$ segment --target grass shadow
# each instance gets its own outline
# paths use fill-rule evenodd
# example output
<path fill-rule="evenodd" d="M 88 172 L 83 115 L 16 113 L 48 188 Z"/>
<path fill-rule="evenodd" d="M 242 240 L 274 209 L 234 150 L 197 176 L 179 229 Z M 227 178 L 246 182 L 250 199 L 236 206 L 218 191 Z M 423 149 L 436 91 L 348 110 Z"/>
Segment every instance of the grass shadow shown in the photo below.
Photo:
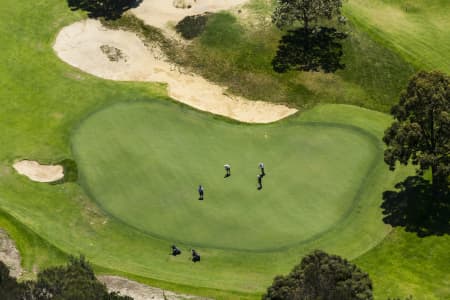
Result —
<path fill-rule="evenodd" d="M 415 232 L 420 237 L 424 237 L 434 235 L 440 236 L 446 234 L 450 234 L 450 188 L 444 187 L 434 192 L 430 182 L 418 176 L 411 176 L 406 178 L 403 182 L 398 183 L 395 187 L 398 191 L 385 191 L 383 194 L 383 202 L 381 206 L 384 216 L 383 221 L 388 224 L 394 227 L 400 226 L 405 228 L 407 232 Z"/>
<path fill-rule="evenodd" d="M 62 179 L 52 182 L 51 184 L 55 185 L 56 184 L 62 184 L 68 182 L 76 182 L 78 179 L 78 169 L 77 165 L 75 161 L 71 159 L 65 159 L 57 163 L 57 165 L 61 165 L 63 168 L 64 176 Z"/>

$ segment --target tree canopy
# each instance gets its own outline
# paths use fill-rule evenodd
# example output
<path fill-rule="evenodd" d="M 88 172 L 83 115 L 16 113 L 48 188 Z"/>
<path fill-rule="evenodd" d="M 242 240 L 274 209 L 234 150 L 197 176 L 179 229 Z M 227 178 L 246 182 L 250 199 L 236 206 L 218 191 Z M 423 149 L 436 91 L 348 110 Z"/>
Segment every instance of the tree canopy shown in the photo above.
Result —
<path fill-rule="evenodd" d="M 267 293 L 263 296 L 263 300 L 301 300 L 305 299 L 316 300 L 326 300 L 373 299 L 372 292 L 372 284 L 368 274 L 359 269 L 357 266 L 336 255 L 330 255 L 322 251 L 317 250 L 304 257 L 299 265 L 295 266 L 291 273 L 285 276 L 276 276 L 272 285 L 268 288 Z"/>
<path fill-rule="evenodd" d="M 272 16 L 273 23 L 280 29 L 293 25 L 297 22 L 301 24 L 300 28 L 290 30 L 281 39 L 276 55 L 272 61 L 274 71 L 281 73 L 291 70 L 303 71 L 326 72 L 334 72 L 345 67 L 345 65 L 340 63 L 340 59 L 343 54 L 341 41 L 346 38 L 346 34 L 339 32 L 334 28 L 321 26 L 317 24 L 320 19 L 331 19 L 335 16 L 339 16 L 342 5 L 342 0 L 278 0 L 275 10 Z"/>
<path fill-rule="evenodd" d="M 133 300 L 133 298 L 126 296 L 121 296 L 114 292 L 108 293 L 106 286 L 97 280 L 90 264 L 85 260 L 83 256 L 78 257 L 71 257 L 67 265 L 48 268 L 38 273 L 36 281 L 29 281 L 22 283 L 18 283 L 15 278 L 10 277 L 8 268 L 0 261 L 0 294 L 4 300 L 48 300 L 52 299 L 57 300 L 77 300 L 81 299 L 86 300 Z"/>
<path fill-rule="evenodd" d="M 0 260 L 0 293 L 1 299 L 8 300 L 26 299 L 26 284 L 18 283 L 16 279 L 10 276 L 9 270 L 7 266 Z"/>
<path fill-rule="evenodd" d="M 141 0 L 67 0 L 70 8 L 74 10 L 81 9 L 87 11 L 90 17 L 103 17 L 107 19 L 116 19 L 120 17 L 125 11 L 137 5 Z"/>
<path fill-rule="evenodd" d="M 278 0 L 275 10 L 272 16 L 273 23 L 280 29 L 293 24 L 296 22 L 300 22 L 305 29 L 309 28 L 311 23 L 317 22 L 319 19 L 324 18 L 331 19 L 335 16 L 339 16 L 342 5 L 342 0 Z"/>
<path fill-rule="evenodd" d="M 437 188 L 447 186 L 450 173 L 450 77 L 440 72 L 428 72 L 422 71 L 415 75 L 410 81 L 405 91 L 401 94 L 399 103 L 392 107 L 391 113 L 395 119 L 393 123 L 386 131 L 383 139 L 387 146 L 384 155 L 384 160 L 393 171 L 398 163 L 405 165 L 410 163 L 417 166 L 418 175 L 423 175 L 425 171 L 431 170 L 432 176 L 432 184 Z"/>

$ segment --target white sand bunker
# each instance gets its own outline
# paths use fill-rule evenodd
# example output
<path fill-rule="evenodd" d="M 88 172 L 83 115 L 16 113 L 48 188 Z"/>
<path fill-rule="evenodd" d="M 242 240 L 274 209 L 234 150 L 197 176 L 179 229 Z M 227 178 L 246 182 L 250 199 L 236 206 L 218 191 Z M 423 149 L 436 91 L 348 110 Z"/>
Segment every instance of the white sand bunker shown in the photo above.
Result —
<path fill-rule="evenodd" d="M 205 12 L 217 12 L 223 10 L 229 10 L 229 9 L 246 3 L 249 0 L 144 0 L 138 7 L 131 10 L 135 15 L 149 25 L 155 26 L 163 29 L 167 29 L 167 25 L 176 23 L 183 19 L 184 17 L 192 15 L 201 14 Z"/>
<path fill-rule="evenodd" d="M 42 165 L 35 161 L 24 160 L 13 163 L 13 167 L 19 174 L 27 176 L 30 180 L 38 182 L 52 182 L 60 180 L 64 177 L 63 167 L 59 165 Z"/>
<path fill-rule="evenodd" d="M 169 96 L 179 101 L 201 110 L 228 117 L 244 122 L 255 123 L 271 123 L 293 114 L 298 111 L 283 105 L 278 105 L 260 101 L 251 101 L 241 97 L 232 97 L 225 94 L 225 88 L 214 84 L 197 75 L 184 73 L 178 68 L 164 59 L 159 49 L 149 48 L 134 33 L 118 30 L 105 29 L 98 20 L 84 20 L 63 28 L 58 35 L 54 47 L 57 54 L 63 61 L 84 71 L 105 79 L 128 81 L 144 81 L 168 83 Z M 120 53 L 120 57 L 111 57 L 111 53 Z M 105 49 L 109 49 L 107 54 Z"/>
<path fill-rule="evenodd" d="M 177 294 L 172 292 L 144 285 L 121 277 L 115 276 L 98 276 L 99 281 L 105 284 L 110 292 L 114 291 L 116 292 L 120 292 L 121 295 L 126 295 L 131 297 L 135 300 L 188 300 L 186 299 L 196 300 L 207 299 L 194 296 Z"/>

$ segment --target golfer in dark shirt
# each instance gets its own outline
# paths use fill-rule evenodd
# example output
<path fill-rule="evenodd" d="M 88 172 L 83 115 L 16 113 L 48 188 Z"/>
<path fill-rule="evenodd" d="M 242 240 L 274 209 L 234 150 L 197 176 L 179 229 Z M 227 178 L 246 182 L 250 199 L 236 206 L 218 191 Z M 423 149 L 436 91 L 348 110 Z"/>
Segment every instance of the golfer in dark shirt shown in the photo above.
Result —
<path fill-rule="evenodd" d="M 172 255 L 175 256 L 179 255 L 181 254 L 181 250 L 180 250 L 174 245 L 172 245 Z"/>
<path fill-rule="evenodd" d="M 199 262 L 201 258 L 199 254 L 193 249 L 192 250 L 192 260 L 195 264 L 195 262 Z"/>
<path fill-rule="evenodd" d="M 202 185 L 199 185 L 198 190 L 199 196 L 199 200 L 203 200 L 204 198 L 204 189 Z"/>

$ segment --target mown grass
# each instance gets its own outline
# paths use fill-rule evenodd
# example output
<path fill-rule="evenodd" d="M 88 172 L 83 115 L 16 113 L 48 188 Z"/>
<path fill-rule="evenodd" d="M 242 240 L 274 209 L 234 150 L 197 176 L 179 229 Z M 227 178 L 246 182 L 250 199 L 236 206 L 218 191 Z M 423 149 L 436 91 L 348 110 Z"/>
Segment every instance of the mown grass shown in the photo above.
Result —
<path fill-rule="evenodd" d="M 91 116 L 78 127 L 73 136 L 73 150 L 79 165 L 82 185 L 104 210 L 126 223 L 152 235 L 196 247 L 242 250 L 264 252 L 290 248 L 321 235 L 343 221 L 359 199 L 362 182 L 375 180 L 371 169 L 378 164 L 382 150 L 377 139 L 354 128 L 332 124 L 310 123 L 295 120 L 279 125 L 247 126 L 219 121 L 194 112 L 174 113 L 173 108 L 157 103 L 130 103 L 113 105 Z M 264 189 L 256 190 L 259 161 L 264 161 L 268 175 L 263 178 Z M 197 188 L 200 183 L 206 188 L 205 201 L 198 201 Z M 224 163 L 231 163 L 233 176 L 224 179 Z M 385 227 L 379 222 L 381 232 Z"/>
<path fill-rule="evenodd" d="M 397 298 L 404 299 L 408 296 L 413 296 L 413 299 L 437 300 L 448 299 L 450 296 L 450 278 L 448 270 L 450 269 L 450 255 L 449 249 L 450 239 L 448 235 L 444 236 L 431 236 L 423 238 L 419 238 L 413 233 L 409 233 L 398 227 L 390 233 L 383 242 L 367 253 L 355 260 L 356 264 L 369 273 L 374 285 L 374 294 L 377 299 L 395 299 Z"/>
<path fill-rule="evenodd" d="M 358 228 L 357 232 L 338 227 L 322 238 L 309 244 L 277 254 L 249 254 L 200 248 L 206 263 L 194 265 L 189 260 L 171 261 L 168 255 L 170 243 L 151 238 L 108 216 L 92 202 L 80 186 L 72 182 L 56 185 L 34 183 L 14 172 L 11 167 L 13 160 L 26 158 L 55 163 L 64 159 L 73 159 L 70 143 L 71 130 L 87 115 L 105 106 L 124 101 L 160 101 L 169 105 L 164 85 L 113 82 L 95 78 L 65 64 L 58 59 L 51 48 L 55 37 L 60 28 L 84 17 L 81 13 L 70 12 L 65 1 L 55 0 L 18 1 L 4 0 L 0 12 L 0 49 L 2 56 L 0 67 L 0 171 L 0 205 L 5 214 L 0 215 L 0 224 L 15 239 L 23 258 L 23 265 L 30 273 L 34 266 L 41 267 L 63 263 L 67 254 L 83 253 L 103 272 L 124 274 L 140 281 L 169 289 L 224 299 L 256 299 L 276 274 L 287 273 L 303 254 L 312 249 L 318 248 L 353 259 L 374 246 L 390 228 L 378 231 L 381 216 L 378 206 L 380 192 L 407 175 L 403 173 L 388 173 L 386 177 L 367 185 L 363 204 L 347 219 L 354 224 L 347 228 Z M 405 239 L 397 230 L 391 236 L 404 239 L 404 249 L 386 241 L 373 252 L 369 252 L 358 261 L 368 273 L 374 274 L 375 291 L 383 300 L 390 290 L 399 296 L 406 292 L 402 289 L 388 289 L 394 285 L 406 287 L 413 282 L 420 282 L 410 292 L 418 299 L 448 299 L 448 292 L 444 289 L 436 290 L 436 286 L 448 286 L 449 274 L 442 271 L 448 262 L 448 236 L 425 240 L 409 234 Z M 301 116 L 303 121 L 337 122 L 362 127 L 380 137 L 391 120 L 388 116 L 347 106 L 319 106 Z M 174 113 L 181 114 L 191 110 L 181 105 L 173 105 Z M 399 269 L 383 262 L 391 256 L 398 261 Z M 402 255 L 407 247 L 411 247 L 418 259 Z M 384 281 L 383 274 L 396 271 L 395 275 Z M 424 265 L 429 266 L 426 273 L 420 271 Z M 334 81 L 325 82 L 321 86 L 325 88 Z M 341 240 L 333 240 L 333 236 L 340 236 Z M 385 170 L 385 166 L 380 162 L 379 168 Z"/>
<path fill-rule="evenodd" d="M 450 2 L 446 0 L 349 0 L 344 7 L 344 12 L 358 27 L 367 32 L 376 41 L 394 51 L 417 68 L 429 70 L 440 70 L 450 74 Z"/>
<path fill-rule="evenodd" d="M 8 232 L 10 238 L 14 241 L 16 246 L 20 253 L 23 272 L 20 279 L 25 280 L 34 279 L 36 271 L 49 267 L 65 263 L 68 255 L 55 247 L 32 231 L 10 215 L 2 210 L 0 210 L 0 227 Z"/>

